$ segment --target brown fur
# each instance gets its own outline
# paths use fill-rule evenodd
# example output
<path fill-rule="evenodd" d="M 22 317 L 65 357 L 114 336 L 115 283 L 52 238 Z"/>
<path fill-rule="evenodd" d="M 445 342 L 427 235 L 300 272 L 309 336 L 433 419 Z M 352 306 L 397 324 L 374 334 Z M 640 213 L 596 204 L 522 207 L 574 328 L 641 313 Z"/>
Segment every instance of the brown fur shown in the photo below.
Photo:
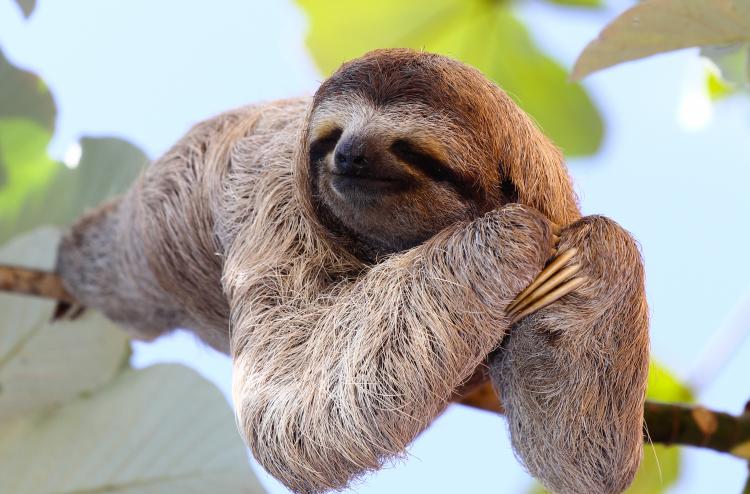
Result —
<path fill-rule="evenodd" d="M 442 56 L 405 50 L 376 51 L 347 64 L 323 84 L 313 99 L 288 100 L 236 110 L 199 125 L 139 178 L 127 195 L 93 212 L 76 224 L 60 246 L 58 268 L 69 290 L 84 303 L 133 328 L 138 336 L 149 337 L 185 325 L 214 347 L 231 353 L 234 362 L 233 391 L 238 424 L 259 463 L 294 491 L 308 493 L 339 489 L 398 454 L 446 407 L 453 392 L 502 341 L 491 360 L 491 373 L 507 410 L 513 444 L 522 461 L 547 487 L 560 492 L 621 492 L 630 482 L 641 455 L 642 409 L 648 352 L 647 323 L 640 256 L 630 236 L 609 219 L 580 216 L 561 154 L 509 98 L 474 69 Z M 516 324 L 509 339 L 505 308 L 541 269 L 551 252 L 550 220 L 566 226 L 561 247 L 577 246 L 588 282 L 570 295 Z M 407 184 L 403 191 L 365 198 L 354 193 L 344 200 L 332 190 L 331 153 L 311 159 L 310 149 L 354 131 L 369 138 L 381 167 Z M 387 144 L 403 138 L 446 166 L 451 180 L 437 180 Z"/>

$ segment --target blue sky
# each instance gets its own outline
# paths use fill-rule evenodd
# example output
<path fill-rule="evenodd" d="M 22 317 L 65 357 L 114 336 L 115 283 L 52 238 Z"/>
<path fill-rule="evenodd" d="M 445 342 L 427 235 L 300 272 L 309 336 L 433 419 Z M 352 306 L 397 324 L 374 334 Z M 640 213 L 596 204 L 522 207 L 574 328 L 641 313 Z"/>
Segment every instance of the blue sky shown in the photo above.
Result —
<path fill-rule="evenodd" d="M 737 97 L 718 103 L 708 120 L 695 97 L 704 68 L 693 49 L 620 66 L 592 76 L 584 82 L 605 117 L 607 135 L 598 155 L 569 161 L 584 212 L 609 215 L 631 231 L 641 244 L 646 264 L 653 354 L 681 377 L 705 384 L 698 392 L 702 404 L 737 413 L 750 397 L 750 345 L 740 338 L 750 326 L 750 233 L 747 220 L 750 209 L 750 98 Z M 323 76 L 318 73 L 304 46 L 305 16 L 288 1 L 262 2 L 219 0 L 210 2 L 146 1 L 113 2 L 40 0 L 38 10 L 25 22 L 11 0 L 0 0 L 0 46 L 11 60 L 40 74 L 52 88 L 60 112 L 51 152 L 59 157 L 83 135 L 117 135 L 138 144 L 153 158 L 170 146 L 191 124 L 226 109 L 256 101 L 312 93 Z M 502 419 L 485 413 L 454 406 L 414 443 L 404 460 L 364 481 L 351 492 L 482 492 L 494 485 L 493 492 L 521 493 L 530 481 L 512 455 Z M 571 10 L 533 1 L 519 10 L 539 43 L 567 67 L 606 22 L 629 4 L 618 0 L 601 11 Z M 180 333 L 151 344 L 136 344 L 135 364 L 144 365 L 159 361 L 181 361 L 199 370 L 228 394 L 230 367 L 228 360 Z M 739 492 L 748 470 L 742 462 L 706 451 L 688 450 L 681 480 L 674 493 Z M 707 355 L 715 355 L 726 347 L 731 358 L 716 374 Z M 260 473 L 271 492 L 286 492 L 275 481 Z"/>

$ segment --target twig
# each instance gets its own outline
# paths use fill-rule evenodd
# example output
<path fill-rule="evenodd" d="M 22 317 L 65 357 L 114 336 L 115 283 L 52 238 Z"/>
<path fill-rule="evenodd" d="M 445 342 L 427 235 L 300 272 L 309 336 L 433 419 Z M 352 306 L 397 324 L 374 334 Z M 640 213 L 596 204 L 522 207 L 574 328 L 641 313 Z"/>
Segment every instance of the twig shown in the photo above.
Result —
<path fill-rule="evenodd" d="M 76 304 L 75 298 L 64 288 L 61 278 L 55 273 L 27 268 L 11 266 L 6 266 L 0 265 L 0 291 L 4 291 L 22 294 L 33 295 L 53 299 L 70 304 Z"/>

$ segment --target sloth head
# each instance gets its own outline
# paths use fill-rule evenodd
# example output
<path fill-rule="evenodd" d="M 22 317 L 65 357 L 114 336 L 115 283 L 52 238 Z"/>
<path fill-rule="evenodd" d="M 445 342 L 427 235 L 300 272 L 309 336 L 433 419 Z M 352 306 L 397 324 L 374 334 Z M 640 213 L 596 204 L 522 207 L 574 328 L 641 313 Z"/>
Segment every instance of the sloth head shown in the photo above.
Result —
<path fill-rule="evenodd" d="M 451 224 L 473 218 L 509 202 L 521 202 L 537 208 L 554 221 L 564 223 L 577 216 L 575 200 L 560 153 L 510 98 L 477 70 L 445 56 L 403 49 L 377 50 L 343 65 L 316 92 L 303 137 L 303 152 L 297 161 L 316 217 L 331 234 L 349 241 L 358 256 L 371 259 L 416 246 Z"/>

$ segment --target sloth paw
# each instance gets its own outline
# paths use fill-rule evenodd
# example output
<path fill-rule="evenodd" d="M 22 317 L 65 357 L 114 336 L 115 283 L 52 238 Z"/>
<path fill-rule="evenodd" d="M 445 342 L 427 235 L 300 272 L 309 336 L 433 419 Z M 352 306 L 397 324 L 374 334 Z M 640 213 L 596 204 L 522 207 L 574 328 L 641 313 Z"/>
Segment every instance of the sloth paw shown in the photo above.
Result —
<path fill-rule="evenodd" d="M 549 305 L 577 288 L 586 281 L 585 277 L 578 275 L 582 265 L 572 262 L 578 252 L 576 248 L 570 248 L 558 254 L 531 283 L 528 287 L 519 294 L 506 310 L 507 314 L 511 319 L 511 324 L 514 324 L 521 319 Z M 554 237 L 555 244 L 560 241 L 556 231 Z"/>

